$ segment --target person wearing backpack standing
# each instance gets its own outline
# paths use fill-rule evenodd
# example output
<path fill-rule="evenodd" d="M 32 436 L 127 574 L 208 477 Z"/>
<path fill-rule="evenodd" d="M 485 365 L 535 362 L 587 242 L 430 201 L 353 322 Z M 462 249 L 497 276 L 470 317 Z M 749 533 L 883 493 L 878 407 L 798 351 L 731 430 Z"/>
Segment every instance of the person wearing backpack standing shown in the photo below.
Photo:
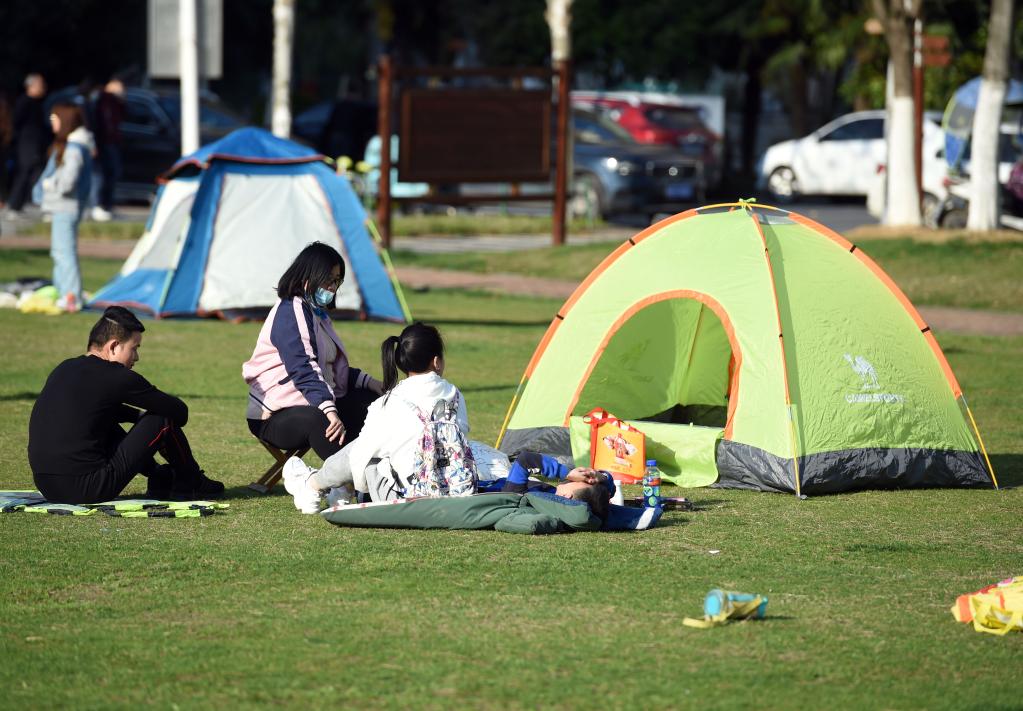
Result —
<path fill-rule="evenodd" d="M 468 444 L 469 421 L 465 402 L 458 388 L 443 378 L 445 367 L 443 339 L 435 327 L 417 322 L 405 328 L 399 336 L 388 337 L 381 345 L 385 395 L 370 405 L 361 435 L 324 462 L 323 468 L 318 471 L 309 468 L 301 459 L 293 457 L 284 465 L 283 478 L 287 491 L 292 494 L 296 508 L 303 513 L 318 513 L 322 491 L 328 491 L 328 501 L 347 498 L 351 486 L 377 501 L 420 495 L 468 495 L 476 492 L 476 470 Z M 430 466 L 440 458 L 448 460 L 443 474 Z M 398 383 L 399 370 L 408 376 Z"/>
<path fill-rule="evenodd" d="M 51 256 L 54 262 L 53 282 L 58 294 L 57 306 L 67 312 L 76 312 L 82 307 L 82 287 L 77 248 L 79 223 L 89 199 L 91 187 L 93 137 L 84 125 L 84 118 L 80 108 L 72 104 L 58 103 L 53 106 L 50 121 L 55 137 L 48 162 L 39 181 L 41 190 L 40 203 L 43 211 L 52 215 L 51 228 Z"/>

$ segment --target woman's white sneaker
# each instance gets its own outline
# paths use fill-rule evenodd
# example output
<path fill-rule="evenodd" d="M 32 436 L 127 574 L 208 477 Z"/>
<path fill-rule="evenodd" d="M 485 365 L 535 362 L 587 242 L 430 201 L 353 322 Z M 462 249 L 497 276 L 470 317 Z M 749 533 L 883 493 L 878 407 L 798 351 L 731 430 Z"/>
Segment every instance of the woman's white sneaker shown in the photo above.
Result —
<path fill-rule="evenodd" d="M 287 492 L 293 496 L 295 508 L 305 514 L 317 514 L 320 510 L 320 493 L 309 485 L 309 480 L 316 471 L 307 466 L 304 461 L 297 457 L 290 457 L 282 469 L 284 485 Z"/>

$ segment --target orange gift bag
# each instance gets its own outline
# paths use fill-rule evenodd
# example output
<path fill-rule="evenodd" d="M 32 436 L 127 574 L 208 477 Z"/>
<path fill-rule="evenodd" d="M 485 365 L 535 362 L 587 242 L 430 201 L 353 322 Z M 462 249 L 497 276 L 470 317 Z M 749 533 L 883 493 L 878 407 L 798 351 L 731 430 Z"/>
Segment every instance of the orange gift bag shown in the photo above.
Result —
<path fill-rule="evenodd" d="M 616 479 L 628 484 L 636 483 L 642 481 L 645 469 L 645 436 L 641 431 L 600 408 L 595 408 L 582 419 L 590 426 L 590 467 L 611 472 Z"/>

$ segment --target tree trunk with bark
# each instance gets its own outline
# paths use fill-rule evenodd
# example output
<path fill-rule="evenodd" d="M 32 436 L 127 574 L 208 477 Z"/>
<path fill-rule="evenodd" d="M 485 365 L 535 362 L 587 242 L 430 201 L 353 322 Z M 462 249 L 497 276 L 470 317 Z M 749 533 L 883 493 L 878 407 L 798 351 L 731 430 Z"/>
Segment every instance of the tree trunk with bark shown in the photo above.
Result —
<path fill-rule="evenodd" d="M 891 225 L 919 226 L 921 222 L 920 195 L 916 181 L 914 158 L 914 108 L 912 86 L 912 31 L 914 18 L 919 15 L 921 0 L 886 0 L 873 0 L 874 12 L 883 25 L 889 50 L 893 81 L 892 99 L 887 118 L 887 209 L 885 223 Z"/>
<path fill-rule="evenodd" d="M 274 0 L 273 10 L 274 24 L 274 40 L 272 98 L 272 131 L 274 135 L 284 138 L 290 138 L 291 122 L 290 96 L 292 45 L 294 22 L 294 8 L 295 0 Z"/>
<path fill-rule="evenodd" d="M 972 127 L 969 207 L 967 225 L 968 230 L 992 230 L 999 226 L 1000 186 L 998 175 L 998 149 L 1001 114 L 1007 86 L 1013 14 L 1013 0 L 992 0 L 988 31 L 988 37 L 980 90 Z"/>

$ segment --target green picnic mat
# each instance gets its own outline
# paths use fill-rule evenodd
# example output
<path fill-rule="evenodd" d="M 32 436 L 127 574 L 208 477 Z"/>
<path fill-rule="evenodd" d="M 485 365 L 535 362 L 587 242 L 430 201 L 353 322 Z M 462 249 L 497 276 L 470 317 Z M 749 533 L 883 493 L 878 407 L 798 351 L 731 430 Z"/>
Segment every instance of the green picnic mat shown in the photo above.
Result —
<path fill-rule="evenodd" d="M 30 513 L 45 513 L 59 515 L 88 516 L 100 512 L 112 516 L 135 518 L 193 518 L 211 515 L 229 508 L 229 504 L 209 501 L 164 501 L 152 499 L 116 499 L 111 501 L 80 505 L 63 504 L 49 502 L 37 491 L 0 491 L 0 513 L 6 513 L 22 511 Z"/>

